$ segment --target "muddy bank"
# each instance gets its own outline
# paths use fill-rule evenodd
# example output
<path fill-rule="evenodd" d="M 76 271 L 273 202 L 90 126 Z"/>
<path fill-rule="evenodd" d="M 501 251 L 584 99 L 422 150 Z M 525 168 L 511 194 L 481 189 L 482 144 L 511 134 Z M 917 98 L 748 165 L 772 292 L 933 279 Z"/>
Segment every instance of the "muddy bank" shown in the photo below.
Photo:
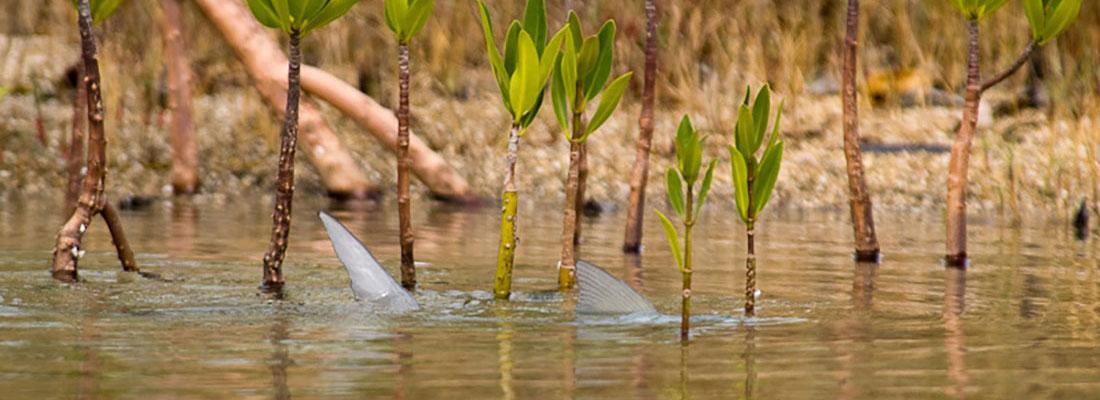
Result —
<path fill-rule="evenodd" d="M 1084 197 L 1096 197 L 1099 164 L 1095 154 L 1100 143 L 1095 120 L 1087 116 L 1077 120 L 1049 120 L 1042 111 L 1025 110 L 1014 115 L 999 116 L 978 136 L 973 163 L 972 206 L 980 212 L 1054 212 L 1066 217 Z M 877 206 L 883 209 L 932 212 L 942 209 L 949 146 L 960 117 L 956 110 L 942 107 L 906 108 L 864 106 L 863 123 L 869 184 Z M 203 192 L 233 194 L 244 191 L 264 193 L 271 186 L 277 153 L 278 124 L 256 94 L 249 90 L 233 90 L 198 97 L 195 102 Z M 778 206 L 799 209 L 844 209 L 847 201 L 842 151 L 840 101 L 836 96 L 788 96 L 783 129 L 789 151 L 777 190 Z M 491 90 L 482 90 L 463 99 L 423 96 L 414 99 L 413 126 L 424 139 L 459 170 L 481 195 L 491 199 L 499 189 L 508 119 Z M 61 193 L 63 183 L 61 141 L 69 132 L 71 109 L 65 92 L 60 88 L 55 95 L 39 101 L 48 144 L 44 146 L 37 137 L 35 96 L 15 93 L 0 102 L 0 192 L 50 196 Z M 155 106 L 146 111 L 139 92 L 117 96 L 108 110 L 109 166 L 108 189 L 116 199 L 129 195 L 165 196 L 170 192 L 167 113 Z M 731 190 L 726 146 L 732 138 L 734 96 L 723 96 L 692 110 L 657 110 L 653 173 L 650 186 L 651 199 L 663 199 L 661 174 L 674 160 L 672 141 L 677 117 L 686 111 L 707 136 L 707 157 L 720 159 L 715 190 L 718 207 L 728 206 Z M 637 130 L 638 105 L 631 103 L 591 139 L 590 198 L 599 201 L 623 204 L 629 192 L 628 181 Z M 560 201 L 568 161 L 567 144 L 547 111 L 522 140 L 518 177 L 524 200 Z M 389 188 L 395 185 L 395 159 L 384 147 L 333 109 L 321 107 L 369 178 Z M 315 172 L 303 161 L 299 173 L 301 195 L 323 196 L 324 191 Z M 427 197 L 427 190 L 417 183 L 413 194 Z M 491 87 L 475 81 L 470 87 Z"/>

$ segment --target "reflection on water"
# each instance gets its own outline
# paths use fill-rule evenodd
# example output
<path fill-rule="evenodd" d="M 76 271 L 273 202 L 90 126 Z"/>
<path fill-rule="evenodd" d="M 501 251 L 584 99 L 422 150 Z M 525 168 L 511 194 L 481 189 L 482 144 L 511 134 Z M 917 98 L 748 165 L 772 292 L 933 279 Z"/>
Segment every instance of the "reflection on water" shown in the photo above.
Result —
<path fill-rule="evenodd" d="M 1100 270 L 1095 242 L 1075 242 L 1065 229 L 1040 224 L 1007 226 L 977 219 L 972 229 L 973 267 L 968 270 L 944 269 L 940 263 L 942 227 L 925 216 L 886 217 L 880 227 L 888 259 L 880 266 L 851 262 L 845 214 L 781 212 L 760 231 L 759 319 L 742 320 L 739 310 L 743 273 L 738 221 L 717 212 L 697 227 L 694 336 L 686 347 L 677 336 L 680 278 L 659 226 L 649 224 L 643 256 L 622 255 L 620 249 L 622 214 L 587 221 L 582 257 L 603 266 L 651 299 L 669 317 L 646 321 L 574 319 L 572 297 L 555 296 L 559 222 L 556 205 L 524 206 L 513 302 L 495 303 L 489 295 L 498 230 L 496 211 L 427 203 L 415 213 L 423 311 L 400 317 L 376 315 L 352 298 L 345 273 L 314 214 L 327 208 L 362 238 L 386 266 L 398 264 L 397 217 L 387 202 L 338 204 L 300 200 L 286 271 L 289 283 L 284 302 L 257 296 L 260 257 L 266 246 L 270 207 L 251 199 L 201 198 L 171 202 L 124 215 L 143 269 L 165 276 L 166 282 L 120 276 L 104 226 L 95 224 L 89 234 L 83 284 L 69 286 L 53 283 L 45 269 L 54 232 L 56 203 L 14 199 L 0 205 L 0 391 L 4 398 L 397 398 L 573 398 L 584 399 L 791 398 L 894 399 L 925 398 L 1100 398 Z"/>
<path fill-rule="evenodd" d="M 944 295 L 944 306 L 943 317 L 945 334 L 944 343 L 945 352 L 947 356 L 947 374 L 951 382 L 950 386 L 946 388 L 945 393 L 951 398 L 966 398 L 966 390 L 970 380 L 966 365 L 966 334 L 964 330 L 962 318 L 966 310 L 966 270 L 959 268 L 945 268 Z"/>
<path fill-rule="evenodd" d="M 282 400 L 291 399 L 291 393 L 287 378 L 288 374 L 288 368 L 293 364 L 286 341 L 290 338 L 289 333 L 287 317 L 277 309 L 274 321 L 271 327 L 270 338 L 270 342 L 273 349 L 269 362 L 269 367 L 271 371 L 272 381 L 272 385 L 275 399 Z"/>

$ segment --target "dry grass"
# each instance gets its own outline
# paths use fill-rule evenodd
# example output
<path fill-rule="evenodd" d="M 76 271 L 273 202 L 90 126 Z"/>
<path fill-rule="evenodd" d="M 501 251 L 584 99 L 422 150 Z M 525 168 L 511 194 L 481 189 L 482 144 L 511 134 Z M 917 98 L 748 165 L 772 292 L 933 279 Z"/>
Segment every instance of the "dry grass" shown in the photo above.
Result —
<path fill-rule="evenodd" d="M 745 85 L 770 82 L 789 103 L 785 129 L 791 149 L 779 193 L 781 205 L 843 209 L 846 200 L 840 142 L 839 98 L 808 94 L 809 83 L 837 75 L 843 2 L 695 0 L 664 1 L 656 167 L 663 171 L 671 157 L 668 139 L 680 114 L 689 113 L 709 136 L 711 156 L 725 159 L 724 147 L 734 120 L 732 111 Z M 1062 214 L 1082 197 L 1098 195 L 1097 113 L 1100 109 L 1100 2 L 1087 2 L 1078 24 L 1044 51 L 1050 70 L 1045 84 L 1058 101 L 1046 112 L 1030 111 L 999 119 L 979 137 L 974 162 L 973 204 L 982 211 L 1054 211 Z M 415 129 L 486 195 L 496 192 L 507 121 L 487 69 L 473 1 L 438 2 L 436 16 L 414 48 Z M 0 85 L 15 89 L 17 94 L 0 102 L 0 170 L 11 178 L 0 180 L 0 191 L 47 192 L 61 186 L 56 147 L 43 148 L 31 139 L 34 100 L 25 94 L 36 84 L 57 96 L 45 100 L 48 130 L 55 144 L 68 129 L 68 97 L 52 78 L 76 59 L 74 16 L 66 2 L 12 2 L 0 20 L 8 31 L 4 39 L 24 43 L 19 50 L 0 43 L 0 65 L 15 65 L 0 70 Z M 159 11 L 155 0 L 132 0 L 103 27 L 103 57 L 112 151 L 111 187 L 123 192 L 156 193 L 167 183 L 166 130 L 156 124 L 163 71 L 156 23 Z M 248 78 L 201 14 L 188 5 L 186 18 L 196 68 L 202 173 L 209 191 L 232 191 L 241 187 L 266 186 L 275 159 L 277 123 L 248 84 Z M 957 93 L 963 79 L 963 25 L 948 3 L 907 0 L 865 0 L 864 74 L 916 70 L 929 84 Z M 394 45 L 381 20 L 381 1 L 369 1 L 329 28 L 320 31 L 305 41 L 307 62 L 324 67 L 360 87 L 386 105 L 394 102 Z M 936 210 L 941 207 L 947 160 L 943 153 L 868 154 L 869 182 L 879 205 L 883 208 Z M 598 199 L 620 200 L 626 197 L 638 105 L 629 99 L 621 113 L 592 138 L 593 194 Z M 875 108 L 864 112 L 864 134 L 874 142 L 950 144 L 959 112 L 944 108 Z M 522 144 L 519 176 L 529 198 L 557 198 L 567 161 L 564 143 L 547 111 Z M 642 71 L 643 0 L 576 1 L 586 24 L 614 17 L 621 28 L 616 56 L 619 70 Z M 1028 40 L 1025 20 L 1012 3 L 984 24 L 984 62 L 989 70 L 1009 62 Z M 373 179 L 393 182 L 393 158 L 348 121 L 326 109 L 334 125 Z M 521 1 L 490 1 L 499 26 L 521 12 Z M 1008 98 L 1023 85 L 1023 73 L 1000 89 L 995 97 Z M 716 191 L 728 192 L 728 166 L 724 161 Z M 303 189 L 320 188 L 312 172 L 303 168 Z M 551 2 L 552 20 L 565 19 L 560 2 Z M 641 78 L 627 98 L 639 98 Z M 654 178 L 655 194 L 664 185 Z"/>

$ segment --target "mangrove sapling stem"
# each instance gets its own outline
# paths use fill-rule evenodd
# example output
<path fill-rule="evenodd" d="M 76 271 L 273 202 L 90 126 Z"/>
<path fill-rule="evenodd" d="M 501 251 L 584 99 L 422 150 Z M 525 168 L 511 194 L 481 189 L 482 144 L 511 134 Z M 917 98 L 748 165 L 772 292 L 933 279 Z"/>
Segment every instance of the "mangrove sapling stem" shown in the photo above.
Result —
<path fill-rule="evenodd" d="M 68 176 L 65 195 L 64 215 L 71 215 L 77 206 L 77 201 L 80 194 L 82 181 L 81 170 L 85 162 L 85 128 L 87 120 L 87 88 L 83 71 L 84 69 L 82 61 L 78 61 L 77 65 L 78 71 L 78 76 L 75 83 L 73 98 L 73 105 L 72 128 L 70 134 L 70 143 L 66 152 L 66 171 Z"/>
<path fill-rule="evenodd" d="M 79 0 L 77 4 L 81 43 L 82 72 L 77 86 L 86 86 L 87 94 L 86 99 L 88 123 L 88 136 L 87 173 L 83 179 L 81 191 L 72 214 L 59 231 L 53 253 L 52 276 L 59 281 L 74 282 L 78 279 L 78 260 L 84 253 L 82 247 L 82 239 L 90 224 L 92 218 L 108 207 L 104 193 L 106 169 L 104 122 L 105 113 L 101 89 L 101 83 L 96 42 L 92 30 L 93 19 L 89 0 Z M 123 231 L 117 213 L 112 209 L 104 216 L 112 233 L 112 237 L 124 269 L 130 271 L 137 271 L 137 266 Z"/>
<path fill-rule="evenodd" d="M 655 100 L 655 84 L 657 72 L 657 40 L 656 36 L 657 20 L 657 9 L 656 0 L 646 0 L 645 6 L 647 23 L 645 55 L 645 75 L 643 89 L 642 107 L 639 119 L 639 136 L 636 147 L 636 158 L 631 175 L 630 184 L 631 191 L 629 197 L 623 251 L 627 253 L 639 253 L 641 249 L 641 241 L 644 223 L 644 209 L 649 167 L 649 155 L 652 146 L 653 124 L 653 111 Z"/>
<path fill-rule="evenodd" d="M 746 261 L 745 304 L 745 315 L 749 317 L 755 316 L 756 269 L 757 265 L 755 250 L 755 224 L 757 216 L 755 212 L 756 200 L 753 196 L 748 196 L 748 219 L 746 223 L 746 242 L 747 246 Z M 747 166 L 748 168 L 747 181 L 747 192 L 753 194 L 757 167 L 754 162 L 749 162 Z"/>
<path fill-rule="evenodd" d="M 275 206 L 273 214 L 273 226 L 270 247 L 263 259 L 263 289 L 279 293 L 285 281 L 282 272 L 282 265 L 288 245 L 294 188 L 294 164 L 296 145 L 298 137 L 298 113 L 300 98 L 300 83 L 301 53 L 300 44 L 301 32 L 296 29 L 290 32 L 289 51 L 288 86 L 286 109 L 281 135 L 281 142 L 277 180 Z"/>
<path fill-rule="evenodd" d="M 131 272 L 140 272 L 136 263 L 134 254 L 127 239 L 118 210 L 111 203 L 105 203 L 103 208 L 101 214 L 104 219 L 116 248 L 117 255 L 124 271 Z"/>
<path fill-rule="evenodd" d="M 971 147 L 976 128 L 982 91 L 980 67 L 980 31 L 977 19 L 970 19 L 968 23 L 968 72 L 963 119 L 956 139 L 952 147 L 947 184 L 947 235 L 945 260 L 948 266 L 965 267 L 967 263 L 966 222 L 966 195 L 968 180 L 968 166 Z"/>
<path fill-rule="evenodd" d="M 859 20 L 860 6 L 859 0 L 848 0 L 846 35 L 844 43 L 843 82 L 843 96 L 844 152 L 846 157 L 851 217 L 855 241 L 855 256 L 858 262 L 878 262 L 880 250 L 874 224 L 872 200 L 866 182 L 860 147 L 859 112 L 858 97 L 856 86 L 857 74 Z"/>
<path fill-rule="evenodd" d="M 518 158 L 519 138 L 520 126 L 514 123 L 509 134 L 508 147 L 502 196 L 501 237 L 498 252 L 497 269 L 494 284 L 494 294 L 497 299 L 508 299 L 510 295 L 514 257 L 518 240 L 516 233 L 518 201 L 517 186 L 515 182 L 515 168 Z"/>
<path fill-rule="evenodd" d="M 196 192 L 199 184 L 197 151 L 194 138 L 194 126 L 192 118 L 191 95 L 191 87 L 192 73 L 187 56 L 187 47 L 183 33 L 183 20 L 180 0 L 162 0 L 163 19 L 161 24 L 163 32 L 164 48 L 168 78 L 168 107 L 172 114 L 171 129 L 172 185 L 174 194 L 192 194 Z"/>
<path fill-rule="evenodd" d="M 581 242 L 582 229 L 582 218 L 585 207 L 586 185 L 589 174 L 588 153 L 588 148 L 587 141 L 581 144 L 578 171 L 578 175 L 577 192 L 575 208 L 575 215 L 576 221 L 574 227 L 574 235 L 573 240 L 578 246 Z"/>
<path fill-rule="evenodd" d="M 570 140 L 570 162 L 569 171 L 566 183 L 566 197 L 564 205 L 562 240 L 563 246 L 559 270 L 559 289 L 564 290 L 572 289 L 575 284 L 575 267 L 576 263 L 575 246 L 575 227 L 577 220 L 576 215 L 577 211 L 576 207 L 580 169 L 579 161 L 581 154 L 581 144 L 578 139 Z M 579 132 L 574 132 L 575 137 L 579 138 Z"/>
<path fill-rule="evenodd" d="M 398 48 L 399 68 L 399 79 L 398 142 L 397 170 L 398 190 L 398 205 L 400 229 L 401 261 L 401 285 L 410 291 L 416 287 L 416 275 L 413 250 L 414 242 L 414 236 L 411 219 L 411 201 L 409 191 L 409 83 L 409 51 L 407 43 L 401 43 Z"/>
<path fill-rule="evenodd" d="M 682 278 L 683 282 L 682 295 L 681 338 L 684 341 L 688 340 L 690 331 L 691 299 L 691 292 L 693 265 L 693 228 L 695 223 L 694 206 L 694 185 L 689 184 L 687 188 L 685 208 L 686 217 L 684 221 L 685 232 L 684 239 L 684 254 Z"/>

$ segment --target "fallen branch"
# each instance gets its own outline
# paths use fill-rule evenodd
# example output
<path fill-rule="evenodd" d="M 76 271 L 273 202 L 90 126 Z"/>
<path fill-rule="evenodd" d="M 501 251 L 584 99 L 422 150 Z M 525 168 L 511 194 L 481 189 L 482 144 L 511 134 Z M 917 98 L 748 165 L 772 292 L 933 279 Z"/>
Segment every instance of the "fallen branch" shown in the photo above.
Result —
<path fill-rule="evenodd" d="M 281 67 L 288 64 L 288 59 L 276 42 L 254 19 L 241 1 L 209 0 L 196 0 L 195 3 L 216 27 L 244 65 L 255 86 L 271 109 L 282 119 L 285 115 L 284 106 L 286 102 L 288 77 Z M 303 99 L 299 112 L 300 147 L 321 178 L 326 189 L 331 196 L 358 198 L 378 196 L 380 188 L 369 181 L 331 128 L 325 121 L 319 109 L 307 99 Z"/>

